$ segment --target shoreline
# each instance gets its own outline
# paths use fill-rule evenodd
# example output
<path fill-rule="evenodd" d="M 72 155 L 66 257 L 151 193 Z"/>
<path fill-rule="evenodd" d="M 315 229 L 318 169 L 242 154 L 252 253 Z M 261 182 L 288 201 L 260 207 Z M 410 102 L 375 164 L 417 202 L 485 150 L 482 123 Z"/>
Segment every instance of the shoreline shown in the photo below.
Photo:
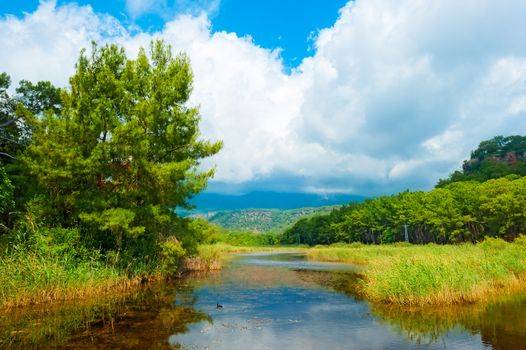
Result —
<path fill-rule="evenodd" d="M 176 274 L 170 274 L 161 272 L 131 277 L 123 275 L 115 275 L 72 283 L 65 281 L 54 286 L 36 291 L 28 286 L 19 287 L 14 295 L 2 295 L 1 306 L 8 309 L 33 305 L 53 304 L 71 300 L 82 300 L 135 289 L 141 286 L 162 281 L 176 280 L 194 272 L 221 270 L 223 261 L 236 254 L 305 254 L 307 259 L 322 262 L 350 263 L 364 268 L 356 273 L 358 280 L 356 293 L 372 304 L 406 308 L 419 307 L 462 305 L 470 305 L 526 290 L 526 246 L 494 240 L 473 245 L 350 245 L 318 246 L 310 248 L 286 247 L 239 247 L 222 244 L 203 246 L 199 247 L 199 255 L 185 259 L 184 269 Z"/>

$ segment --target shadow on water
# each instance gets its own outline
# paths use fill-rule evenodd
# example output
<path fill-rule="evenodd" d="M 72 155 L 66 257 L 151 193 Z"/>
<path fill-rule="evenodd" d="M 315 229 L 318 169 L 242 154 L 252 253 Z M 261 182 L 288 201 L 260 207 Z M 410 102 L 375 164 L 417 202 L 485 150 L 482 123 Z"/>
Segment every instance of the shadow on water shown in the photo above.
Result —
<path fill-rule="evenodd" d="M 439 342 L 445 334 L 454 330 L 462 330 L 469 333 L 479 335 L 482 343 L 493 349 L 526 349 L 526 295 L 513 295 L 500 298 L 484 304 L 461 306 L 455 306 L 437 309 L 418 308 L 414 309 L 404 309 L 396 307 L 380 306 L 373 306 L 370 311 L 384 323 L 388 325 L 411 341 L 418 344 L 430 344 Z"/>
<path fill-rule="evenodd" d="M 351 265 L 309 262 L 300 254 L 257 254 L 234 258 L 224 270 L 213 273 L 192 275 L 173 283 L 155 285 L 127 294 L 121 294 L 91 302 L 20 309 L 0 314 L 0 348 L 120 349 L 324 349 L 526 349 L 526 296 L 507 297 L 491 303 L 440 309 L 404 309 L 370 304 L 360 298 L 357 287 L 361 283 L 358 270 Z M 215 307 L 219 302 L 224 308 Z"/>
<path fill-rule="evenodd" d="M 197 322 L 212 322 L 211 317 L 197 310 L 193 306 L 197 301 L 190 287 L 180 287 L 157 285 L 126 294 L 83 303 L 67 303 L 50 307 L 37 307 L 17 309 L 0 315 L 0 348 L 26 349 L 30 348 L 87 349 L 95 348 L 102 349 L 168 349 L 172 348 L 167 341 L 170 335 L 187 332 L 189 324 Z"/>

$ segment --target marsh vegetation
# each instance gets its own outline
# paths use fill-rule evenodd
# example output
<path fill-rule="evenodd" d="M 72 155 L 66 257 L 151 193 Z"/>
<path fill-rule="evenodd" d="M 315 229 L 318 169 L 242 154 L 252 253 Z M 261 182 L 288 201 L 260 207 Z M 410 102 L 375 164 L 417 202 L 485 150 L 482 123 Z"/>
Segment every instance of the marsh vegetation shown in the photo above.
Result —
<path fill-rule="evenodd" d="M 345 348 L 353 346 L 364 348 L 444 349 L 468 346 L 473 349 L 499 348 L 520 349 L 525 340 L 526 306 L 524 298 L 519 295 L 471 305 L 457 305 L 428 308 L 375 304 L 368 303 L 357 290 L 360 282 L 355 266 L 341 263 L 322 263 L 305 259 L 304 255 L 296 253 L 259 253 L 231 257 L 220 271 L 188 275 L 175 283 L 154 283 L 131 290 L 81 302 L 56 304 L 52 306 L 13 309 L 0 317 L 0 346 L 21 349 L 36 347 L 81 348 L 149 348 L 164 349 L 183 348 L 245 349 L 248 343 L 254 349 L 277 348 L 302 349 L 306 347 Z M 224 306 L 220 309 L 215 308 L 218 301 Z"/>

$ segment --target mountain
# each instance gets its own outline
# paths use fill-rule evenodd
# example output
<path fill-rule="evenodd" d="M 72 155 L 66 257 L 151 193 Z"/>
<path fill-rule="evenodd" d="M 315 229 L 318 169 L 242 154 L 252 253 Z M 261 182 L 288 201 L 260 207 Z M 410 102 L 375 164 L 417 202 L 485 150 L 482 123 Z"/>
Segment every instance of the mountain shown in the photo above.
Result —
<path fill-rule="evenodd" d="M 335 194 L 323 195 L 303 193 L 288 193 L 266 192 L 253 192 L 241 195 L 230 195 L 214 193 L 202 193 L 191 200 L 190 203 L 196 206 L 195 212 L 204 212 L 253 208 L 266 209 L 295 209 L 309 207 L 316 207 L 347 204 L 352 201 L 357 202 L 363 201 L 366 197 L 357 195 L 341 194 Z"/>
<path fill-rule="evenodd" d="M 327 214 L 341 206 L 328 206 L 326 207 L 304 208 L 284 210 L 276 209 L 248 209 L 228 210 L 208 213 L 208 215 L 200 214 L 196 214 L 192 216 L 205 218 L 210 222 L 222 227 L 233 230 L 259 232 L 277 232 L 281 231 L 297 222 L 301 218 L 318 214 Z"/>

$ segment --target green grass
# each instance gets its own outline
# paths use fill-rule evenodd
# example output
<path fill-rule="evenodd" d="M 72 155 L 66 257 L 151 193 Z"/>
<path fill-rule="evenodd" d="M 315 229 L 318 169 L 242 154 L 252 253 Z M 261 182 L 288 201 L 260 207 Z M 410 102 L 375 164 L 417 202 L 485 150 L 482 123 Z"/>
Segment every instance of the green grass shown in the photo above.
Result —
<path fill-rule="evenodd" d="M 22 254 L 0 257 L 0 305 L 5 307 L 76 298 L 102 293 L 107 290 L 132 283 L 130 279 L 121 271 L 109 265 L 94 261 L 80 262 L 73 263 L 63 258 L 55 258 L 45 257 L 35 253 L 30 252 Z"/>
<path fill-rule="evenodd" d="M 358 244 L 345 246 L 315 247 L 307 252 L 309 258 L 314 260 L 346 262 L 365 265 L 363 272 L 363 280 L 360 290 L 367 299 L 378 302 L 403 305 L 445 305 L 471 303 L 481 301 L 496 295 L 510 292 L 526 287 L 526 248 L 522 241 L 515 243 L 508 243 L 499 239 L 489 239 L 476 245 L 469 244 L 455 245 L 384 245 L 370 246 Z"/>

